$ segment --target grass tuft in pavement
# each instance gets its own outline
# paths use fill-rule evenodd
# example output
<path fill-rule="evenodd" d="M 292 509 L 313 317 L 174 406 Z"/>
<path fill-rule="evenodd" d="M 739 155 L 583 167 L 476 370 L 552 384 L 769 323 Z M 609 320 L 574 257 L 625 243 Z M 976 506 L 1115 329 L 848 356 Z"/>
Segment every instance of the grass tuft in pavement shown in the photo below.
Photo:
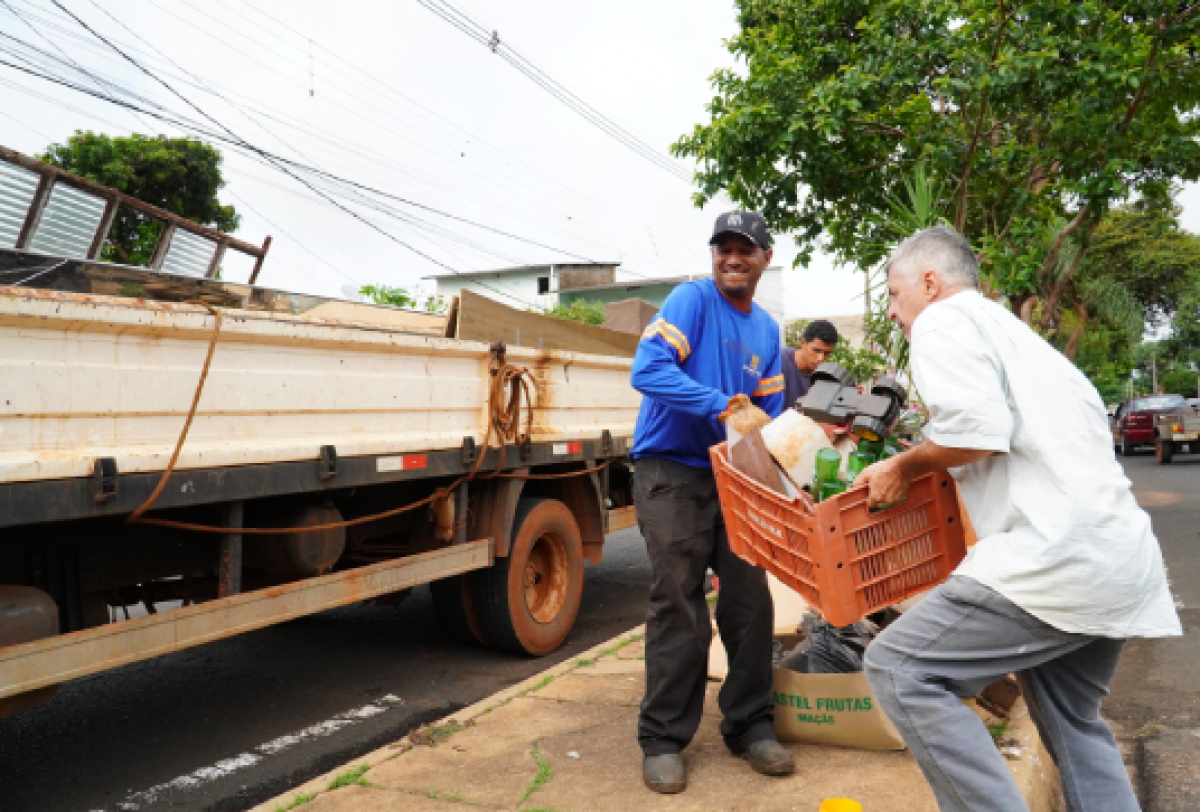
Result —
<path fill-rule="evenodd" d="M 364 764 L 350 769 L 334 778 L 328 786 L 328 790 L 331 791 L 350 785 L 357 785 L 367 787 L 373 786 L 362 777 L 371 767 Z"/>
<path fill-rule="evenodd" d="M 308 794 L 301 794 L 294 796 L 291 802 L 286 806 L 276 806 L 275 812 L 288 812 L 295 809 L 300 806 L 308 803 L 317 797 L 317 793 L 310 793 Z"/>
<path fill-rule="evenodd" d="M 549 760 L 543 758 L 540 749 L 536 747 L 530 752 L 537 766 L 537 773 L 526 789 L 520 803 L 524 803 L 535 792 L 551 780 L 552 776 L 552 768 Z"/>
<path fill-rule="evenodd" d="M 457 789 L 447 792 L 435 789 L 427 792 L 427 797 L 433 800 L 440 800 L 452 803 L 466 803 L 462 797 L 461 792 Z"/>

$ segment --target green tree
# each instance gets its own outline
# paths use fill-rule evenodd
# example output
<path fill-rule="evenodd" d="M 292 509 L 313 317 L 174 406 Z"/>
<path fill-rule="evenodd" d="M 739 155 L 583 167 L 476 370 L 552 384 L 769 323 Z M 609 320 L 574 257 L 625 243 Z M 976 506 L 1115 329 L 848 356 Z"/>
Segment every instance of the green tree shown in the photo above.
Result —
<path fill-rule="evenodd" d="M 1147 196 L 1129 205 L 1116 208 L 1107 214 L 1096 229 L 1078 278 L 1084 281 L 1103 279 L 1118 283 L 1127 289 L 1141 310 L 1142 320 L 1149 323 L 1163 322 L 1173 317 L 1185 293 L 1200 280 L 1200 237 L 1183 229 L 1178 220 L 1181 210 L 1171 193 L 1164 196 Z"/>
<path fill-rule="evenodd" d="M 359 289 L 359 294 L 367 298 L 376 304 L 402 308 L 414 308 L 417 304 L 417 300 L 409 294 L 407 290 L 403 288 L 380 285 L 365 285 Z"/>
<path fill-rule="evenodd" d="M 1092 233 L 1112 204 L 1148 187 L 1200 176 L 1200 5 L 1171 2 L 1101 2 L 1097 0 L 1042 0 L 1035 2 L 912 0 L 738 0 L 741 29 L 728 46 L 744 65 L 715 73 L 710 121 L 676 143 L 674 152 L 700 161 L 698 204 L 724 192 L 742 205 L 761 210 L 776 230 L 796 233 L 800 263 L 807 263 L 820 238 L 842 262 L 873 268 L 895 241 L 885 224 L 889 207 L 915 165 L 927 166 L 930 177 L 946 189 L 946 217 L 980 251 L 987 286 L 1029 321 L 1035 315 L 1026 300 L 1038 296 L 1045 328 L 1056 330 L 1070 284 L 1087 252 Z M 1063 261 L 1071 239 L 1077 248 Z"/>
<path fill-rule="evenodd" d="M 1198 376 L 1196 371 L 1185 369 L 1177 369 L 1166 373 L 1160 377 L 1160 384 L 1166 394 L 1180 394 L 1186 397 L 1198 397 Z"/>
<path fill-rule="evenodd" d="M 236 231 L 241 219 L 232 206 L 220 204 L 216 194 L 225 184 L 221 171 L 222 156 L 214 146 L 193 138 L 137 135 L 113 137 L 88 131 L 76 131 L 65 144 L 51 144 L 39 159 L 195 222 L 229 233 Z M 162 226 L 160 222 L 123 206 L 112 227 L 101 257 L 106 260 L 145 266 L 150 260 Z"/>
<path fill-rule="evenodd" d="M 604 325 L 606 318 L 605 302 L 597 300 L 575 299 L 566 304 L 559 303 L 552 308 L 545 311 L 545 315 L 587 324 L 598 325 Z"/>
<path fill-rule="evenodd" d="M 1133 352 L 1136 345 L 1137 337 L 1131 338 L 1126 330 L 1109 328 L 1097 323 L 1078 337 L 1078 351 L 1074 361 L 1096 388 L 1105 403 L 1116 403 L 1125 400 L 1127 385 L 1135 365 Z"/>

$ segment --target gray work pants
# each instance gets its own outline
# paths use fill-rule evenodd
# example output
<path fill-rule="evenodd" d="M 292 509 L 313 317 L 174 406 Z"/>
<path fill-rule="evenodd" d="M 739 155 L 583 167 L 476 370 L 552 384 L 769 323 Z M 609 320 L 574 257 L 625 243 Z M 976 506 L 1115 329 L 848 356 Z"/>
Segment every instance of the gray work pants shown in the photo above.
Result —
<path fill-rule="evenodd" d="M 773 605 L 764 571 L 738 558 L 729 548 L 712 471 L 658 458 L 637 459 L 633 491 L 640 529 L 645 539 L 653 574 L 646 617 L 646 691 L 639 714 L 638 737 L 645 756 L 679 752 L 690 743 L 701 721 L 707 682 L 707 664 L 712 631 L 703 585 L 709 567 L 721 578 L 715 619 L 729 659 L 729 672 L 717 698 L 723 717 L 721 732 L 727 746 L 738 755 L 757 740 L 772 738 L 774 705 L 771 701 Z"/>
<path fill-rule="evenodd" d="M 960 702 L 1009 672 L 1016 672 L 1032 716 L 1059 769 L 1068 812 L 1136 812 L 1139 808 L 1113 735 L 1100 715 L 1101 701 L 1116 670 L 1124 640 L 1065 633 L 1038 620 L 996 592 L 965 576 L 953 576 L 890 626 L 867 649 L 864 668 L 878 700 L 907 743 L 933 789 L 941 812 L 1029 812 L 1002 757 L 979 718 Z"/>

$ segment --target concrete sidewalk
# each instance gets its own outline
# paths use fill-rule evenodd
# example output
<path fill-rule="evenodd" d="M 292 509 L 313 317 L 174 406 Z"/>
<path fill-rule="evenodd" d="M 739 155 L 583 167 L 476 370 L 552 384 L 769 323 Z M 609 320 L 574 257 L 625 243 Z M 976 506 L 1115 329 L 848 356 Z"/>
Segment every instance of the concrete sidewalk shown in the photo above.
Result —
<path fill-rule="evenodd" d="M 641 757 L 635 734 L 637 709 L 643 692 L 644 666 L 641 629 L 637 629 L 409 736 L 255 808 L 253 812 L 299 809 L 308 812 L 460 811 L 465 804 L 488 810 L 522 810 L 526 812 L 626 812 L 632 810 L 740 810 L 816 812 L 824 798 L 843 797 L 859 801 L 867 812 L 937 812 L 934 798 L 908 752 L 880 752 L 790 744 L 798 762 L 797 774 L 786 778 L 765 778 L 728 753 L 720 738 L 715 683 L 710 683 L 704 719 L 696 739 L 686 752 L 690 785 L 684 794 L 663 797 L 647 790 L 641 782 Z M 1033 812 L 1056 812 L 1057 774 L 1022 706 L 1017 703 L 1004 741 L 1012 769 Z"/>

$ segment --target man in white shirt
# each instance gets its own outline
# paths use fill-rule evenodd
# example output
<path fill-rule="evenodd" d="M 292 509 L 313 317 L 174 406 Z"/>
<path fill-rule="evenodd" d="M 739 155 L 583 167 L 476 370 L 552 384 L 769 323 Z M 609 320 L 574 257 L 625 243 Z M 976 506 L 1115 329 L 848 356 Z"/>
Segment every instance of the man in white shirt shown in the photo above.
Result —
<path fill-rule="evenodd" d="M 930 414 L 925 443 L 865 470 L 859 481 L 870 485 L 870 505 L 902 500 L 913 477 L 947 468 L 957 481 L 979 540 L 955 574 L 881 634 L 866 651 L 866 673 L 880 702 L 905 739 L 932 786 L 942 812 L 1027 812 L 1026 805 L 985 727 L 959 700 L 1016 671 L 1032 715 L 1059 769 L 1068 812 L 1135 812 L 1139 808 L 1115 742 L 1099 711 L 1127 637 L 1175 636 L 1182 633 L 1149 517 L 1136 505 L 1128 480 L 1113 455 L 1105 409 L 1098 393 L 1078 369 L 1009 311 L 979 294 L 978 263 L 967 242 L 951 228 L 935 227 L 916 234 L 897 247 L 888 265 L 889 317 L 910 337 L 913 378 Z"/>

